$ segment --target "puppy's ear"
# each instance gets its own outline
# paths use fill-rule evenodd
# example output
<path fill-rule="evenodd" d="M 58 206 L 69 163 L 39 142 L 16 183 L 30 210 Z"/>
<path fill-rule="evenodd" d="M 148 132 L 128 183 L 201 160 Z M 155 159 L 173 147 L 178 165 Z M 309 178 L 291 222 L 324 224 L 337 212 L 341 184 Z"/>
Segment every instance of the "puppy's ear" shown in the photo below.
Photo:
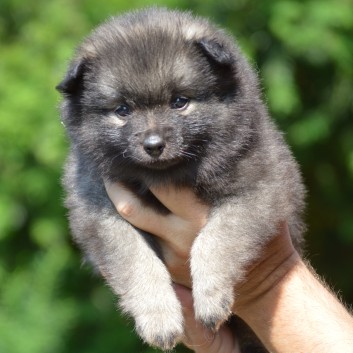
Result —
<path fill-rule="evenodd" d="M 215 40 L 205 38 L 200 40 L 196 43 L 199 48 L 204 55 L 213 63 L 217 65 L 227 67 L 231 67 L 235 61 L 231 52 L 221 43 Z"/>
<path fill-rule="evenodd" d="M 56 89 L 60 92 L 67 95 L 74 95 L 80 92 L 82 88 L 84 74 L 87 69 L 87 63 L 85 59 L 81 59 L 80 61 L 72 63 L 67 73 L 62 82 L 57 85 Z"/>
<path fill-rule="evenodd" d="M 211 69 L 216 79 L 216 85 L 214 88 L 218 95 L 223 99 L 234 97 L 237 89 L 236 66 L 236 60 L 232 51 L 232 50 L 222 43 L 212 39 L 201 39 L 196 43 L 198 48 L 208 61 Z"/>

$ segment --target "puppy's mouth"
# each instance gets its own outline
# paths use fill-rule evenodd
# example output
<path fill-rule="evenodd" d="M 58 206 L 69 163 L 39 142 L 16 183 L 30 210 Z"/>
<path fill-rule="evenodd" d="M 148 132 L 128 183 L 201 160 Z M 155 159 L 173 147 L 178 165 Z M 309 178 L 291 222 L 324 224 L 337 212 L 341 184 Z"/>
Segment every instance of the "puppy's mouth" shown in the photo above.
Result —
<path fill-rule="evenodd" d="M 167 169 L 181 163 L 182 158 L 178 158 L 164 159 L 159 158 L 153 159 L 152 158 L 148 161 L 144 161 L 143 166 L 150 169 L 161 170 Z"/>

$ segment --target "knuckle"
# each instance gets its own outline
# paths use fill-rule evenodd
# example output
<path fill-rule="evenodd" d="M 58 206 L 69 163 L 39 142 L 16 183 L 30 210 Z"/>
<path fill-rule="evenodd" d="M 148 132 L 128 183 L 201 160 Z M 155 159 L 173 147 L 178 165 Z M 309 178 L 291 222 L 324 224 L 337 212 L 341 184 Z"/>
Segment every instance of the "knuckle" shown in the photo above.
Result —
<path fill-rule="evenodd" d="M 117 210 L 120 215 L 125 218 L 131 218 L 135 213 L 135 208 L 133 204 L 131 203 L 125 202 L 117 205 Z"/>

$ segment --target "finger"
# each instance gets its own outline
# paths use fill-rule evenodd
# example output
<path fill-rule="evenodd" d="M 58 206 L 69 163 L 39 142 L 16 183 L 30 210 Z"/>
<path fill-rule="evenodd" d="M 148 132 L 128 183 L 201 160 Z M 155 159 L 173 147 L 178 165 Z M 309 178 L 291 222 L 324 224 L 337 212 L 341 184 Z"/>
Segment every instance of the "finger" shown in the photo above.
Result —
<path fill-rule="evenodd" d="M 175 284 L 174 287 L 176 293 L 183 307 L 185 334 L 183 342 L 187 347 L 198 353 L 241 353 L 234 335 L 228 326 L 222 326 L 218 332 L 214 333 L 206 328 L 196 321 L 193 308 L 193 302 L 191 290 L 183 286 Z"/>
<path fill-rule="evenodd" d="M 132 192 L 119 183 L 111 183 L 105 182 L 105 185 L 108 195 L 112 201 L 120 215 L 134 226 L 142 230 L 157 236 L 164 240 L 168 244 L 172 244 L 172 248 L 175 253 L 181 255 L 186 256 L 189 252 L 191 245 L 196 234 L 195 227 L 191 227 L 190 223 L 173 214 L 163 215 L 157 212 L 153 209 L 145 206 L 137 196 Z"/>
<path fill-rule="evenodd" d="M 209 206 L 203 203 L 195 194 L 192 189 L 184 187 L 164 186 L 162 187 L 151 187 L 150 190 L 162 204 L 166 206 L 172 213 L 184 219 L 200 220 L 204 220 L 206 224 L 206 220 L 209 210 Z"/>
<path fill-rule="evenodd" d="M 132 192 L 119 183 L 113 183 L 105 182 L 106 190 L 118 213 L 125 219 L 134 226 L 142 230 L 158 236 L 164 236 L 168 228 L 168 221 L 165 216 L 158 213 L 142 204 L 141 200 L 136 197 Z"/>

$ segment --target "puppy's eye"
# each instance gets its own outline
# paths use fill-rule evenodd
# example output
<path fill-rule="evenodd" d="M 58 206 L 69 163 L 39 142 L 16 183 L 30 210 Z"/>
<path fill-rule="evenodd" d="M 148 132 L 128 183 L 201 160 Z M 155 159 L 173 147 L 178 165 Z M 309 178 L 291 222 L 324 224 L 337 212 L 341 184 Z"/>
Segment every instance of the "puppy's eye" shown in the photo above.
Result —
<path fill-rule="evenodd" d="M 188 106 L 189 102 L 189 99 L 185 97 L 181 96 L 180 96 L 178 97 L 177 97 L 172 100 L 170 105 L 172 109 L 177 109 L 179 110 L 184 109 Z"/>
<path fill-rule="evenodd" d="M 118 106 L 114 112 L 117 115 L 124 117 L 130 115 L 131 113 L 130 107 L 127 105 L 121 105 L 119 106 Z"/>

